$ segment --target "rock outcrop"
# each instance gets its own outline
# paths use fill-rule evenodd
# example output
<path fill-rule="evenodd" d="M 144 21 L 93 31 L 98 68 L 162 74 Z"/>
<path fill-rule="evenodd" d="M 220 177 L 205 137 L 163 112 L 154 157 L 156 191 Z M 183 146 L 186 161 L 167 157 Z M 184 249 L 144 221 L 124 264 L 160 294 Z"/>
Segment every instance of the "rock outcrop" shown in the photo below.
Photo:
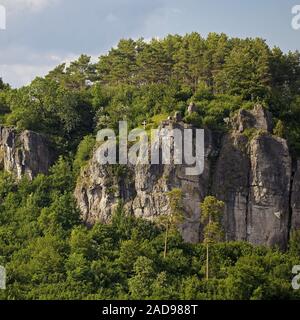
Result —
<path fill-rule="evenodd" d="M 250 163 L 251 161 L 250 182 L 247 217 L 247 240 L 251 243 L 260 245 L 265 244 L 270 246 L 277 245 L 282 248 L 286 247 L 289 234 L 288 224 L 290 211 L 289 205 L 290 185 L 292 169 L 292 164 L 288 149 L 287 142 L 283 139 L 272 136 L 270 134 L 264 133 L 253 139 L 250 143 Z"/>
<path fill-rule="evenodd" d="M 49 144 L 46 138 L 39 134 L 31 131 L 26 130 L 19 133 L 14 128 L 6 127 L 0 127 L 0 167 L 4 170 L 13 174 L 20 180 L 25 174 L 32 180 L 37 174 L 42 173 L 46 174 L 53 160 L 53 155 L 49 147 Z"/>
<path fill-rule="evenodd" d="M 286 141 L 272 135 L 273 121 L 270 113 L 260 106 L 256 106 L 252 111 L 242 110 L 233 118 L 232 125 L 233 129 L 221 139 L 206 129 L 205 134 L 205 168 L 203 174 L 199 176 L 186 176 L 184 165 L 140 165 L 133 167 L 122 168 L 123 172 L 116 174 L 117 167 L 112 167 L 100 165 L 97 160 L 96 151 L 88 166 L 81 172 L 75 192 L 75 196 L 86 223 L 92 224 L 96 221 L 108 222 L 121 199 L 125 210 L 130 214 L 147 219 L 153 219 L 159 215 L 167 214 L 171 211 L 166 193 L 174 188 L 182 189 L 184 196 L 185 221 L 181 228 L 184 239 L 189 242 L 198 242 L 201 238 L 200 212 L 199 205 L 208 194 L 212 194 L 225 202 L 224 226 L 227 240 L 240 240 L 259 245 L 278 246 L 285 249 L 289 237 L 290 225 L 294 228 L 300 228 L 300 163 L 294 179 L 292 175 L 292 162 Z M 291 180 L 295 181 L 291 188 Z"/>
<path fill-rule="evenodd" d="M 186 215 L 186 219 L 181 228 L 182 233 L 187 242 L 199 242 L 200 210 L 200 203 L 208 193 L 210 176 L 210 157 L 214 149 L 214 144 L 213 137 L 210 131 L 206 131 L 205 138 L 205 168 L 204 173 L 200 176 L 187 176 L 185 170 L 187 165 L 144 165 L 140 164 L 135 166 L 103 166 L 98 163 L 97 149 L 88 166 L 81 172 L 75 192 L 78 205 L 87 224 L 92 224 L 96 221 L 108 222 L 121 200 L 127 212 L 136 216 L 151 220 L 160 215 L 168 214 L 170 210 L 169 201 L 166 193 L 174 188 L 179 188 L 183 191 L 184 197 L 183 201 Z M 164 123 L 171 129 L 184 129 L 186 125 L 176 121 L 172 120 Z"/>
<path fill-rule="evenodd" d="M 223 222 L 227 241 L 236 240 L 246 241 L 258 245 L 278 246 L 286 249 L 290 231 L 300 228 L 300 161 L 293 164 L 286 140 L 272 135 L 273 123 L 271 114 L 259 105 L 252 110 L 240 110 L 231 120 L 232 130 L 222 137 L 205 129 L 205 158 L 203 174 L 196 176 L 190 176 L 186 174 L 187 165 L 165 164 L 126 166 L 114 165 L 101 165 L 98 160 L 98 149 L 95 150 L 94 155 L 86 167 L 82 169 L 75 191 L 75 197 L 85 222 L 91 225 L 98 221 L 109 223 L 113 213 L 121 203 L 127 213 L 153 221 L 157 216 L 170 213 L 170 207 L 167 192 L 175 188 L 180 188 L 184 196 L 185 221 L 180 228 L 184 239 L 189 242 L 201 241 L 200 204 L 207 195 L 212 194 L 225 203 L 225 212 Z M 46 174 L 54 159 L 49 143 L 44 136 L 28 130 L 20 132 L 13 128 L 0 127 L 0 168 L 13 174 L 19 179 L 25 175 L 32 179 L 39 173 Z M 162 123 L 161 129 L 196 129 L 184 123 L 179 116 Z"/>
<path fill-rule="evenodd" d="M 212 190 L 214 195 L 219 199 L 225 202 L 225 209 L 224 222 L 226 239 L 230 241 L 233 240 L 247 240 L 247 219 L 249 192 L 250 166 L 251 168 L 250 158 L 246 150 L 248 141 L 247 137 L 235 131 L 234 133 L 227 135 L 223 138 L 221 149 L 213 176 L 213 185 Z"/>
<path fill-rule="evenodd" d="M 296 230 L 300 229 L 300 161 L 298 161 L 297 164 L 296 171 L 293 180 L 292 188 L 291 201 L 292 218 L 291 219 L 291 230 Z"/>
<path fill-rule="evenodd" d="M 252 129 L 263 130 L 268 132 L 272 132 L 273 126 L 272 114 L 268 111 L 259 105 L 255 105 L 253 109 L 254 110 L 247 110 L 241 109 L 238 113 L 233 119 L 232 124 L 234 130 L 241 133 L 245 131 L 247 129 Z"/>
<path fill-rule="evenodd" d="M 283 248 L 286 246 L 289 233 L 289 219 L 290 209 L 289 205 L 290 189 L 290 183 L 292 171 L 292 163 L 287 144 L 285 140 L 272 135 L 270 131 L 272 127 L 270 118 L 263 110 L 259 111 L 257 106 L 254 112 L 240 111 L 237 117 L 238 121 L 233 132 L 224 137 L 214 176 L 213 192 L 217 197 L 225 202 L 226 211 L 224 221 L 226 236 L 228 240 L 241 240 L 260 245 L 278 245 Z M 244 135 L 244 131 L 249 128 L 256 129 L 251 136 Z"/>

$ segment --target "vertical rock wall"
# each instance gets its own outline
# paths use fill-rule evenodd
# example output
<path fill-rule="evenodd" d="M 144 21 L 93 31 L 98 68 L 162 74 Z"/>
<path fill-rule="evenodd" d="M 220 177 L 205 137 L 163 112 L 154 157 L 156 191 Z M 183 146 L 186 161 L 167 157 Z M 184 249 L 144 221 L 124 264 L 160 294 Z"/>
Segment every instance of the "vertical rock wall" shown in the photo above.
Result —
<path fill-rule="evenodd" d="M 205 146 L 205 170 L 201 176 L 185 176 L 185 165 L 146 165 L 127 168 L 125 173 L 117 177 L 109 167 L 100 165 L 97 161 L 96 152 L 88 167 L 83 170 L 78 180 L 75 195 L 85 221 L 92 224 L 96 221 L 108 222 L 120 199 L 124 205 L 124 210 L 133 215 L 147 219 L 153 219 L 157 216 L 170 213 L 170 207 L 166 193 L 174 188 L 181 188 L 184 196 L 185 221 L 181 228 L 184 239 L 189 242 L 198 242 L 201 238 L 200 212 L 199 205 L 208 194 L 213 194 L 225 202 L 224 226 L 227 240 L 240 240 L 259 245 L 278 246 L 285 249 L 288 240 L 290 227 L 300 229 L 300 163 L 293 179 L 292 172 L 292 162 L 286 141 L 272 135 L 273 124 L 271 114 L 260 106 L 256 106 L 252 111 L 242 110 L 233 118 L 232 123 L 233 130 L 228 134 L 224 136 L 221 143 L 216 143 L 214 136 L 210 131 L 206 131 Z M 177 126 L 185 127 L 183 123 Z"/>
<path fill-rule="evenodd" d="M 37 174 L 42 173 L 46 174 L 54 158 L 53 154 L 50 149 L 48 141 L 41 135 L 28 130 L 18 133 L 14 128 L 0 127 L 0 165 L 2 169 L 13 174 L 20 180 L 23 175 L 27 175 L 32 180 Z"/>

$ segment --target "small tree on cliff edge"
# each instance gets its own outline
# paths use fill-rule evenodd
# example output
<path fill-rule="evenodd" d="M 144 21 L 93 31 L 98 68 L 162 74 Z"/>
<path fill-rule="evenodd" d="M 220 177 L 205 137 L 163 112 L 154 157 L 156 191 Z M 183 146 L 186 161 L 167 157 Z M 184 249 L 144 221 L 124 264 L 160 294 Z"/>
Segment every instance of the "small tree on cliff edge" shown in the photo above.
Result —
<path fill-rule="evenodd" d="M 164 258 L 166 258 L 167 252 L 167 245 L 168 241 L 169 233 L 178 227 L 184 220 L 183 198 L 182 191 L 179 189 L 173 189 L 173 190 L 167 193 L 167 195 L 169 199 L 170 207 L 171 209 L 169 214 L 167 215 L 160 216 L 158 222 L 165 229 L 164 248 Z"/>
<path fill-rule="evenodd" d="M 209 278 L 209 246 L 215 243 L 219 242 L 223 240 L 223 232 L 221 223 L 221 219 L 224 212 L 224 202 L 220 201 L 212 196 L 207 196 L 204 200 L 200 205 L 201 213 L 201 222 L 204 226 L 204 243 L 206 246 L 206 280 L 210 279 Z"/>

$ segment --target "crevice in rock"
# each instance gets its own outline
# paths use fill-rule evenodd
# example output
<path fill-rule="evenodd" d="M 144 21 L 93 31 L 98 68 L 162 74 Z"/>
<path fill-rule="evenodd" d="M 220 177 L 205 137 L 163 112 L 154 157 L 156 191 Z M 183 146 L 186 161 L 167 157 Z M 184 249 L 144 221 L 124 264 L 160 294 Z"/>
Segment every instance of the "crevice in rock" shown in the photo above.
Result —
<path fill-rule="evenodd" d="M 252 187 L 250 182 L 251 176 L 251 160 L 250 149 L 248 145 L 247 150 L 248 158 L 249 162 L 247 176 L 247 188 L 246 203 L 245 222 L 246 233 L 245 237 L 245 241 L 248 241 L 249 239 L 249 212 L 251 192 L 251 187 Z"/>
<path fill-rule="evenodd" d="M 249 170 L 248 173 L 247 179 L 248 183 L 247 190 L 246 201 L 246 205 L 245 220 L 246 232 L 245 241 L 248 241 L 249 232 L 248 230 L 249 224 L 248 226 L 249 220 L 249 210 L 250 202 L 249 204 L 251 190 L 250 181 L 251 170 Z"/>
<path fill-rule="evenodd" d="M 289 243 L 291 233 L 292 223 L 293 210 L 292 203 L 293 189 L 294 185 L 294 181 L 295 175 L 297 171 L 297 160 L 293 158 L 292 161 L 292 167 L 290 183 L 289 198 L 289 208 L 288 225 L 287 244 Z"/>

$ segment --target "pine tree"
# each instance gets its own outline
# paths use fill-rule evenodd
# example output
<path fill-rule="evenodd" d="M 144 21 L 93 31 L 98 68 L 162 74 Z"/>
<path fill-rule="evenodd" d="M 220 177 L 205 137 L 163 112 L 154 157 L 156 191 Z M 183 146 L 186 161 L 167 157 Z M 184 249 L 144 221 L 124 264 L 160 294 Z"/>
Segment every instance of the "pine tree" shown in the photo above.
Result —
<path fill-rule="evenodd" d="M 216 78 L 218 92 L 234 95 L 239 95 L 248 100 L 254 100 L 258 98 L 264 99 L 270 96 L 271 83 L 270 60 L 270 50 L 264 41 L 260 39 L 251 40 L 250 38 L 242 41 L 237 45 L 235 45 L 229 56 L 226 59 L 223 70 L 218 75 Z"/>
<path fill-rule="evenodd" d="M 168 192 L 167 197 L 168 195 L 171 210 L 169 214 L 165 215 L 162 215 L 158 220 L 159 224 L 164 227 L 165 231 L 164 244 L 164 258 L 166 258 L 167 252 L 167 248 L 169 233 L 178 227 L 184 220 L 183 198 L 182 191 L 179 189 L 173 189 L 172 191 Z"/>
<path fill-rule="evenodd" d="M 209 246 L 217 242 L 220 242 L 223 238 L 223 233 L 221 223 L 221 219 L 223 214 L 224 208 L 224 202 L 218 200 L 212 196 L 207 196 L 204 200 L 200 205 L 201 213 L 201 219 L 200 217 L 201 222 L 204 226 L 204 243 L 206 246 L 206 280 L 210 279 L 209 278 Z"/>

